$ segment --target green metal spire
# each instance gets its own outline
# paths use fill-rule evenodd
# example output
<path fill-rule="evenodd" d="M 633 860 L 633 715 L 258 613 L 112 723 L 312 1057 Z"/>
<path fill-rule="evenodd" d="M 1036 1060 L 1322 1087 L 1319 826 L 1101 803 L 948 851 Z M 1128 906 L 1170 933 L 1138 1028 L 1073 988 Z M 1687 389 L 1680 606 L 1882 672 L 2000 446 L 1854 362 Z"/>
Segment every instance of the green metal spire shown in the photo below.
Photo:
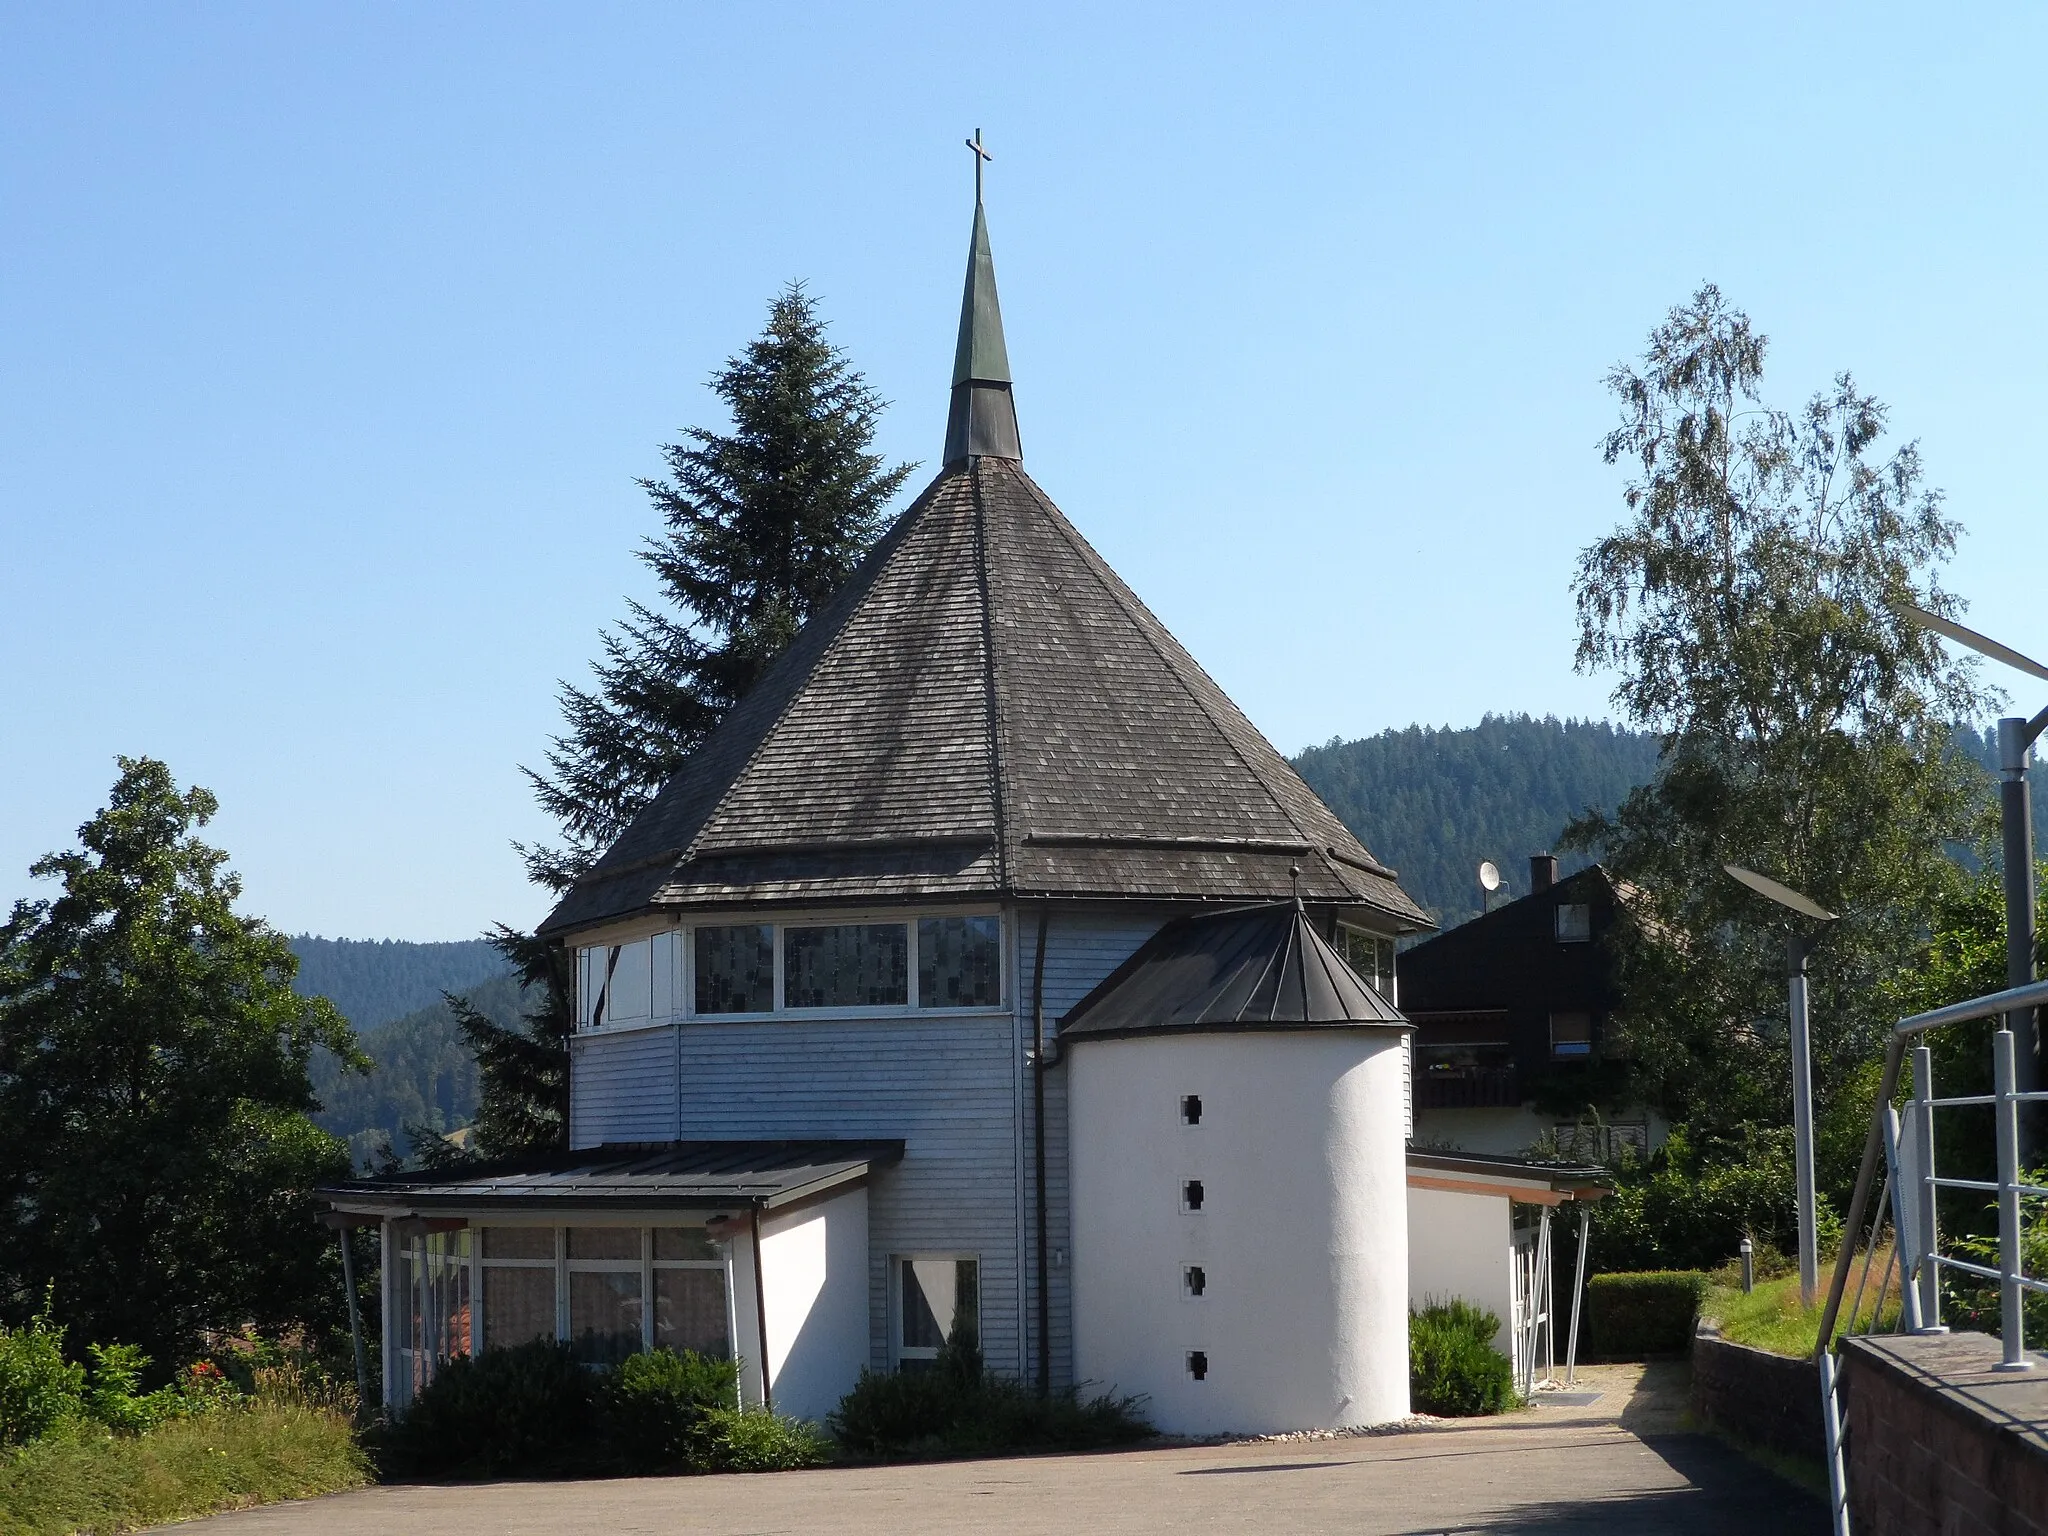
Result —
<path fill-rule="evenodd" d="M 976 201 L 953 377 L 944 462 L 948 466 L 979 456 L 1022 459 L 1011 388 L 1011 380 L 987 227 L 980 196 L 982 164 L 991 157 L 980 145 L 978 129 L 975 138 L 966 142 L 976 155 Z"/>

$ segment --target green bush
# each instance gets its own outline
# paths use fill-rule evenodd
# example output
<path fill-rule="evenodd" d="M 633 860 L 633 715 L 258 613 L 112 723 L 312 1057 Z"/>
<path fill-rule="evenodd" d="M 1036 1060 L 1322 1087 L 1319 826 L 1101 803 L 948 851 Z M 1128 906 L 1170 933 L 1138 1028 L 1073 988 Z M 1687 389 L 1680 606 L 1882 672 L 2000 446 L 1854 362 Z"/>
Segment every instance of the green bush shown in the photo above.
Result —
<path fill-rule="evenodd" d="M 62 1330 L 54 1325 L 50 1300 L 46 1298 L 43 1310 L 19 1330 L 0 1329 L 0 1447 L 37 1440 L 84 1412 L 84 1369 L 63 1359 Z"/>
<path fill-rule="evenodd" d="M 1599 1270 L 1636 1272 L 1681 1269 L 1711 1269 L 1735 1255 L 1745 1234 L 1780 1251 L 1796 1251 L 1797 1227 L 1792 1133 L 1789 1128 L 1743 1127 L 1739 1132 L 1712 1140 L 1692 1136 L 1684 1126 L 1674 1126 L 1662 1147 L 1647 1162 L 1625 1156 L 1615 1170 L 1615 1190 L 1594 1209 L 1590 1256 Z M 1825 1251 L 1839 1240 L 1839 1217 L 1824 1199 L 1818 1209 L 1820 1244 Z"/>
<path fill-rule="evenodd" d="M 636 1475 L 669 1472 L 774 1470 L 817 1464 L 829 1449 L 815 1430 L 793 1419 L 737 1405 L 740 1363 L 663 1349 L 631 1356 L 614 1366 L 596 1370 L 578 1363 L 566 1344 L 541 1341 L 446 1361 L 406 1411 L 371 1437 L 384 1468 L 398 1475 L 455 1477 Z"/>
<path fill-rule="evenodd" d="M 1708 1277 L 1699 1271 L 1654 1271 L 1594 1275 L 1586 1285 L 1586 1341 L 1589 1357 L 1632 1360 L 1688 1350 L 1708 1287 Z"/>
<path fill-rule="evenodd" d="M 1511 1361 L 1492 1345 L 1501 1325 L 1497 1316 L 1463 1299 L 1430 1300 L 1410 1317 L 1411 1406 L 1417 1412 L 1460 1417 L 1496 1414 L 1518 1406 Z"/>
<path fill-rule="evenodd" d="M 690 1351 L 677 1353 L 664 1349 L 630 1356 L 607 1374 L 600 1395 L 610 1443 L 625 1465 L 634 1470 L 685 1469 L 702 1454 L 708 1433 L 707 1416 L 718 1410 L 736 1410 L 738 1403 L 738 1361 L 709 1359 Z"/>
<path fill-rule="evenodd" d="M 816 1465 L 830 1459 L 831 1445 L 810 1424 L 765 1410 L 722 1407 L 706 1411 L 693 1439 L 687 1470 L 701 1472 L 755 1472 L 787 1470 Z"/>
<path fill-rule="evenodd" d="M 91 1345 L 87 1347 L 93 1361 L 84 1406 L 90 1417 L 113 1431 L 132 1434 L 144 1433 L 174 1417 L 182 1416 L 192 1405 L 174 1386 L 147 1393 L 140 1392 L 140 1381 L 150 1358 L 137 1346 L 121 1344 Z"/>
<path fill-rule="evenodd" d="M 538 1341 L 446 1360 L 407 1408 L 376 1437 L 379 1456 L 391 1470 L 411 1475 L 493 1476 L 566 1470 L 595 1441 L 600 1376 L 577 1362 L 569 1345 L 549 1340 Z"/>
<path fill-rule="evenodd" d="M 948 1341 L 931 1369 L 883 1374 L 865 1371 L 826 1423 L 841 1446 L 858 1456 L 877 1458 L 990 1454 L 1033 1449 L 1087 1450 L 1142 1439 L 1153 1433 L 1137 1399 L 1104 1395 L 1084 1398 L 1073 1388 L 1041 1396 L 1013 1379 L 986 1372 L 972 1335 Z"/>

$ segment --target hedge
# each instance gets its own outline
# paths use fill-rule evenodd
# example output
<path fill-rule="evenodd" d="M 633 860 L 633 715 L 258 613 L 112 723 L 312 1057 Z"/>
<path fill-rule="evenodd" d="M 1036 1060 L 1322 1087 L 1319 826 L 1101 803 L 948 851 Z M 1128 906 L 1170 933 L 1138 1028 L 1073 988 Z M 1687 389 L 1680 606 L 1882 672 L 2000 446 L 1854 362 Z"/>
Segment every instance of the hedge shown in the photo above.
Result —
<path fill-rule="evenodd" d="M 1707 1276 L 1697 1270 L 1599 1274 L 1586 1283 L 1586 1349 L 1593 1358 L 1634 1360 L 1656 1355 L 1681 1354 L 1689 1348 L 1708 1286 Z"/>

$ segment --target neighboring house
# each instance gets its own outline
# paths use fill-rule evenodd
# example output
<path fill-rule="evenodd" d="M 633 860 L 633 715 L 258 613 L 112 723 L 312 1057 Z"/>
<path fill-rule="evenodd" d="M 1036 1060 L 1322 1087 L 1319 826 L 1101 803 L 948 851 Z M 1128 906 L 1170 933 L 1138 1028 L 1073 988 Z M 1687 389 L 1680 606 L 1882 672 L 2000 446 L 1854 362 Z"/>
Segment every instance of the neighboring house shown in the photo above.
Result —
<path fill-rule="evenodd" d="M 1402 1010 L 1415 1025 L 1415 1138 L 1418 1146 L 1504 1154 L 1521 1152 L 1550 1134 L 1578 1155 L 1610 1160 L 1621 1143 L 1645 1152 L 1664 1127 L 1641 1108 L 1614 1110 L 1605 1103 L 1617 1076 L 1610 1022 L 1616 1002 L 1611 941 L 1619 907 L 1633 890 L 1596 864 L 1560 880 L 1553 855 L 1531 857 L 1531 893 L 1415 945 L 1400 956 Z"/>
<path fill-rule="evenodd" d="M 817 1418 L 867 1369 L 925 1369 L 948 1337 L 971 1329 L 992 1368 L 1054 1388 L 1081 1380 L 1152 1394 L 1154 1419 L 1168 1429 L 1289 1428 L 1380 1421 L 1407 1411 L 1406 1021 L 1392 1007 L 1395 940 L 1428 927 L 1426 916 L 1023 472 L 986 227 L 976 206 L 943 467 L 839 594 L 541 927 L 577 952 L 579 1027 L 572 1046 L 570 1153 L 532 1166 L 349 1182 L 324 1190 L 338 1220 L 380 1223 L 385 1245 L 386 1399 L 400 1404 L 447 1354 L 539 1337 L 562 1337 L 592 1361 L 663 1343 L 740 1355 L 745 1398 Z"/>

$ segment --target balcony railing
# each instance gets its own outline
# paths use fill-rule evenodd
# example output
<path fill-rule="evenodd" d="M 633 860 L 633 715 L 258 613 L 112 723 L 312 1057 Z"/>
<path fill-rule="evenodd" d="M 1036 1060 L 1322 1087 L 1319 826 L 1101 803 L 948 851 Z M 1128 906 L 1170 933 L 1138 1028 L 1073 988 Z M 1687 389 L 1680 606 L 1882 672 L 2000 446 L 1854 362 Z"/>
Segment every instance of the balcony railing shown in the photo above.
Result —
<path fill-rule="evenodd" d="M 1416 1106 L 1423 1109 L 1484 1108 L 1515 1107 L 1522 1102 L 1518 1072 L 1513 1065 L 1466 1067 L 1426 1071 L 1420 1076 Z"/>

